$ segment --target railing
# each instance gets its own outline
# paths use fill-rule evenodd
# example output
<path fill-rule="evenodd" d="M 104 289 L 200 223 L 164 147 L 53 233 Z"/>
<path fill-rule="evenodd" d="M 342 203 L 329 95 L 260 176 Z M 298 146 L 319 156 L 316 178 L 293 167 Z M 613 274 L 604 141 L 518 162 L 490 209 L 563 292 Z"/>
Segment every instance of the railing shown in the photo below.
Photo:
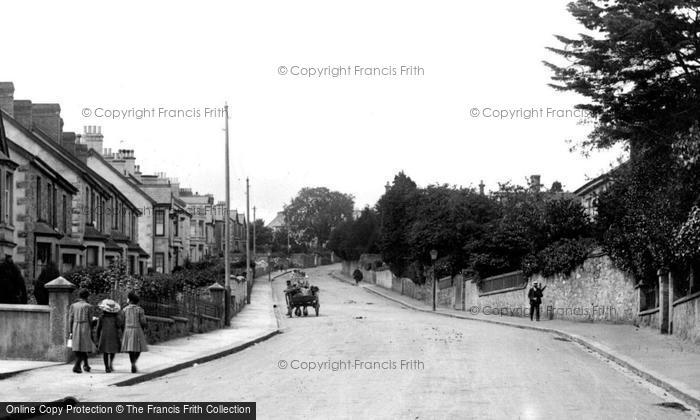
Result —
<path fill-rule="evenodd" d="M 481 280 L 480 285 L 480 294 L 486 294 L 506 290 L 520 288 L 524 288 L 527 283 L 527 278 L 523 275 L 522 271 L 517 271 L 490 277 Z"/>
<path fill-rule="evenodd" d="M 170 317 L 177 316 L 181 317 L 202 316 L 207 316 L 221 319 L 224 309 L 222 304 L 212 302 L 208 294 L 197 291 L 187 291 L 171 297 L 161 297 L 154 299 L 142 300 L 140 304 L 147 315 L 163 317 Z"/>

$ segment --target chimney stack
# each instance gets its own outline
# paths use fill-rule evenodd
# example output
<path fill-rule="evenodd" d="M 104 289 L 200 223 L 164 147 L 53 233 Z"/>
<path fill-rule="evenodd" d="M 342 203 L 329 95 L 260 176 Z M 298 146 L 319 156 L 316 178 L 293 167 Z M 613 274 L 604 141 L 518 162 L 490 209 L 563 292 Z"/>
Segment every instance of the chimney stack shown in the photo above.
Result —
<path fill-rule="evenodd" d="M 83 141 L 84 144 L 87 145 L 88 149 L 94 149 L 98 154 L 103 155 L 103 136 L 101 132 L 101 126 L 84 126 Z"/>
<path fill-rule="evenodd" d="M 31 100 L 14 100 L 14 119 L 27 129 L 31 130 L 33 126 L 33 114 L 32 110 L 33 106 Z"/>
<path fill-rule="evenodd" d="M 62 136 L 62 146 L 67 150 L 73 155 L 76 155 L 76 141 L 77 137 L 74 132 L 64 132 Z"/>
<path fill-rule="evenodd" d="M 61 110 L 59 104 L 32 104 L 32 120 L 33 126 L 43 132 L 52 140 L 59 144 L 61 143 L 62 139 L 63 120 L 61 118 L 60 114 Z"/>
<path fill-rule="evenodd" d="M 0 82 L 0 109 L 5 112 L 11 116 L 14 116 L 14 86 L 12 82 Z"/>
<path fill-rule="evenodd" d="M 124 160 L 124 175 L 128 175 L 132 174 L 136 172 L 135 167 L 135 158 L 133 149 L 120 149 L 119 154 L 120 158 Z"/>

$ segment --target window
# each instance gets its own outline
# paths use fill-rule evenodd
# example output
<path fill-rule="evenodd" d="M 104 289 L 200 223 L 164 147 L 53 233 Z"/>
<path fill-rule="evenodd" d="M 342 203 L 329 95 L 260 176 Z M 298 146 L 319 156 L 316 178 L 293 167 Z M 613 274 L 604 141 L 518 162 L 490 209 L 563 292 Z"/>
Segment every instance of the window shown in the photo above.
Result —
<path fill-rule="evenodd" d="M 76 265 L 76 255 L 74 254 L 63 254 L 62 257 L 62 272 L 65 273 L 71 271 Z"/>
<path fill-rule="evenodd" d="M 111 199 L 110 197 L 111 211 L 111 227 L 112 229 L 116 229 L 118 228 L 117 223 L 117 216 L 116 201 L 114 197 L 112 197 Z"/>
<path fill-rule="evenodd" d="M 126 220 L 125 208 L 123 203 L 121 203 L 120 206 L 120 230 L 123 234 L 124 233 L 126 232 L 125 228 Z"/>
<path fill-rule="evenodd" d="M 99 265 L 98 258 L 99 249 L 95 246 L 88 246 L 86 252 L 86 258 L 87 266 L 97 266 Z"/>
<path fill-rule="evenodd" d="M 164 253 L 155 253 L 154 260 L 155 267 L 155 271 L 158 273 L 163 273 L 164 271 Z"/>
<path fill-rule="evenodd" d="M 135 242 L 137 242 L 138 238 L 137 237 L 137 219 L 135 214 L 131 214 L 131 239 Z"/>
<path fill-rule="evenodd" d="M 95 206 L 96 208 L 96 197 L 94 191 L 90 194 L 90 222 L 94 228 L 95 226 L 96 228 Z"/>
<path fill-rule="evenodd" d="M 12 219 L 13 183 L 13 174 L 9 171 L 5 173 L 5 178 L 3 198 L 4 202 L 2 206 L 3 213 L 2 215 L 3 219 L 7 224 L 12 225 Z"/>
<path fill-rule="evenodd" d="M 98 211 L 97 218 L 99 226 L 99 230 L 103 232 L 106 231 L 105 226 L 105 216 L 104 218 L 105 200 L 103 199 L 100 200 L 100 205 Z"/>
<path fill-rule="evenodd" d="M 70 223 L 68 211 L 68 205 L 67 198 L 65 194 L 63 194 L 62 197 L 62 205 L 63 223 L 64 233 L 68 234 L 69 232 L 70 234 Z"/>
<path fill-rule="evenodd" d="M 85 224 L 89 224 L 90 217 L 89 212 L 89 190 L 86 186 L 85 193 L 85 195 L 83 201 L 84 208 L 81 210 L 84 212 L 85 216 Z"/>
<path fill-rule="evenodd" d="M 42 196 L 41 191 L 41 177 L 37 176 L 36 181 L 36 203 L 37 215 L 36 213 L 37 220 L 41 220 L 42 218 L 42 209 L 41 200 Z"/>
<path fill-rule="evenodd" d="M 156 210 L 155 213 L 155 235 L 158 236 L 162 236 L 165 234 L 164 230 L 165 220 L 165 211 L 163 210 Z"/>
<path fill-rule="evenodd" d="M 58 226 L 58 212 L 57 193 L 57 189 L 55 185 L 50 185 L 50 195 L 51 193 L 50 201 L 51 223 L 52 227 L 57 228 Z"/>
<path fill-rule="evenodd" d="M 36 248 L 36 269 L 35 276 L 38 276 L 43 270 L 51 259 L 51 244 L 47 243 L 37 243 Z"/>
<path fill-rule="evenodd" d="M 180 236 L 179 235 L 179 218 L 176 216 L 173 220 L 173 235 L 176 237 Z"/>

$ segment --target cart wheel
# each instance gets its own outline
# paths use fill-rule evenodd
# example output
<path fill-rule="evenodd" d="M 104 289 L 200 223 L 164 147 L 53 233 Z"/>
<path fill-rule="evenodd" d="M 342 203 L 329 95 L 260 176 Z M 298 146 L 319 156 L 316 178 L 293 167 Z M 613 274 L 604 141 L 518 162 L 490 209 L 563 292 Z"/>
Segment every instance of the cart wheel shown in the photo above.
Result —
<path fill-rule="evenodd" d="M 301 317 L 301 309 L 297 307 L 295 311 L 295 315 L 299 317 L 300 315 Z"/>
<path fill-rule="evenodd" d="M 308 311 L 307 307 L 304 307 L 303 312 L 303 316 L 306 316 L 304 317 L 308 316 Z"/>
<path fill-rule="evenodd" d="M 315 313 L 318 318 L 319 315 L 320 305 L 321 304 L 317 303 L 314 308 L 315 309 Z"/>

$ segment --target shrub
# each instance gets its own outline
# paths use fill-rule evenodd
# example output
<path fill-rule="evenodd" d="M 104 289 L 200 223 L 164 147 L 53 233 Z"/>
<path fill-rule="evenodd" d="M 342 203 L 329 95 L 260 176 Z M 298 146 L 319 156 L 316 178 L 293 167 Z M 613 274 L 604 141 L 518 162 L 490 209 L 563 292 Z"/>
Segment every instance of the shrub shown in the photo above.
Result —
<path fill-rule="evenodd" d="M 61 275 L 60 274 L 54 262 L 49 262 L 45 268 L 42 271 L 37 279 L 34 283 L 34 287 L 33 294 L 35 297 L 37 304 L 42 305 L 49 305 L 49 296 L 48 292 L 45 288 L 45 284 L 52 281 Z"/>
<path fill-rule="evenodd" d="M 696 206 L 691 210 L 688 218 L 684 224 L 679 228 L 675 238 L 675 242 L 676 253 L 679 257 L 689 259 L 695 258 L 700 255 L 700 207 Z"/>
<path fill-rule="evenodd" d="M 584 262 L 596 244 L 592 239 L 570 239 L 564 238 L 546 247 L 535 256 L 528 256 L 524 261 L 522 269 L 526 276 L 539 273 L 546 277 L 561 273 L 568 276 L 570 273 Z"/>
<path fill-rule="evenodd" d="M 0 303 L 17 304 L 27 304 L 27 294 L 25 282 L 20 270 L 12 261 L 10 258 L 6 258 L 0 265 Z"/>
<path fill-rule="evenodd" d="M 105 269 L 101 267 L 93 266 L 88 267 L 80 267 L 73 270 L 65 275 L 65 278 L 79 288 L 87 289 L 92 294 L 97 294 L 109 292 L 111 289 L 111 285 L 104 275 Z"/>

